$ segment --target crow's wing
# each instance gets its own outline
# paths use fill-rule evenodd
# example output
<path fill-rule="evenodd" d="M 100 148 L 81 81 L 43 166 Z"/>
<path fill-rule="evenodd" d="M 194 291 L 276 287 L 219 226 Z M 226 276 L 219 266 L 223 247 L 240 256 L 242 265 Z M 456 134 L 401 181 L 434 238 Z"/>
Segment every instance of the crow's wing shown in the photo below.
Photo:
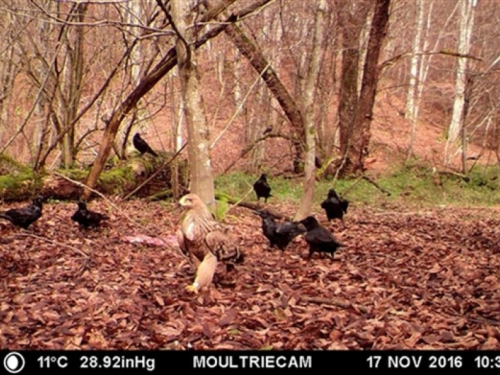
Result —
<path fill-rule="evenodd" d="M 348 204 L 349 206 L 349 201 L 342 199 L 340 205 L 341 203 L 341 207 L 345 214 L 346 212 L 347 214 Z"/>
<path fill-rule="evenodd" d="M 333 236 L 330 231 L 323 227 L 318 227 L 311 231 L 307 232 L 306 237 L 306 241 L 310 243 L 312 243 L 316 245 L 321 245 L 332 244 L 337 242 Z"/>
<path fill-rule="evenodd" d="M 42 212 L 40 207 L 35 205 L 31 204 L 30 205 L 22 208 L 16 209 L 11 209 L 7 211 L 0 213 L 0 217 L 8 220 L 14 224 L 25 228 L 42 216 Z"/>
<path fill-rule="evenodd" d="M 298 235 L 302 233 L 306 232 L 305 228 L 301 228 L 296 222 L 283 222 L 285 223 L 281 223 L 281 225 L 277 226 L 276 233 L 289 236 L 289 238 L 293 238 Z"/>

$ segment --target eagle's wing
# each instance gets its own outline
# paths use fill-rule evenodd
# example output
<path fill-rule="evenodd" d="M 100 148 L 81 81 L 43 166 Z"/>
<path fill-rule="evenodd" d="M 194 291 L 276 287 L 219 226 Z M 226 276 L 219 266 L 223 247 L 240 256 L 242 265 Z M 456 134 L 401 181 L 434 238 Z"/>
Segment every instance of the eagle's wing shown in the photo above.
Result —
<path fill-rule="evenodd" d="M 218 260 L 225 261 L 235 261 L 239 259 L 241 254 L 239 249 L 232 238 L 220 228 L 217 228 L 210 232 L 205 236 L 205 242 L 209 250 L 216 256 Z"/>
<path fill-rule="evenodd" d="M 214 229 L 206 234 L 204 238 L 204 246 L 200 247 L 198 253 L 204 253 L 203 259 L 198 266 L 196 277 L 194 283 L 186 288 L 189 291 L 197 293 L 202 288 L 210 285 L 214 276 L 218 261 L 229 262 L 236 262 L 241 258 L 240 250 L 231 237 L 227 234 L 217 225 Z"/>

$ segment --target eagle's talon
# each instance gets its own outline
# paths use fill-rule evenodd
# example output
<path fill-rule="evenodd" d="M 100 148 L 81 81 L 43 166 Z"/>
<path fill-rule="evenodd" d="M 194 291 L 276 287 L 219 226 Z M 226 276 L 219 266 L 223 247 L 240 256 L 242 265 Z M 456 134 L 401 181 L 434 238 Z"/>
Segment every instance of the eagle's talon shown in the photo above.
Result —
<path fill-rule="evenodd" d="M 198 292 L 198 290 L 196 286 L 194 285 L 189 285 L 184 288 L 189 292 L 197 294 Z"/>

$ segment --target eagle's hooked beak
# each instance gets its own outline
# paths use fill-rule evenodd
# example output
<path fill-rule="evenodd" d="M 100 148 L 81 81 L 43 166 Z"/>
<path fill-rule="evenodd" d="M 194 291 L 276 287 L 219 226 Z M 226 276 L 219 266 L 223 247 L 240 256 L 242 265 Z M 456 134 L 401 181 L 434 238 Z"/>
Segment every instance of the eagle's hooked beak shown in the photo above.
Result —
<path fill-rule="evenodd" d="M 178 200 L 178 205 L 183 208 L 187 207 L 191 207 L 193 203 L 193 197 L 189 194 L 187 194 L 180 198 L 179 202 Z"/>
<path fill-rule="evenodd" d="M 178 206 L 181 207 L 183 207 L 185 204 L 185 200 L 183 196 L 178 202 Z"/>

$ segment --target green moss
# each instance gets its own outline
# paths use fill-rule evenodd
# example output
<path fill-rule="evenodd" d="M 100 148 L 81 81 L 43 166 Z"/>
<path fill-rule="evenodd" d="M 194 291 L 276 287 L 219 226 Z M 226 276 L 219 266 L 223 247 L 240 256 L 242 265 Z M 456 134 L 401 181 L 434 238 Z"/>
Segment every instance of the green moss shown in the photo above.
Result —
<path fill-rule="evenodd" d="M 41 176 L 37 175 L 32 172 L 24 172 L 8 175 L 0 176 L 0 195 L 2 199 L 7 201 L 14 200 L 25 200 L 31 198 L 41 187 Z"/>
<path fill-rule="evenodd" d="M 362 204 L 377 207 L 383 207 L 387 205 L 404 205 L 409 207 L 436 206 L 441 205 L 466 207 L 471 206 L 488 206 L 500 204 L 500 196 L 497 192 L 500 188 L 500 170 L 497 166 L 477 167 L 464 178 L 460 175 L 446 174 L 441 174 L 431 168 L 410 164 L 397 168 L 389 168 L 390 172 L 379 177 L 375 182 L 382 188 L 391 193 L 390 197 L 366 180 L 341 180 L 331 181 L 321 180 L 316 183 L 314 197 L 315 210 L 326 196 L 329 188 L 334 187 L 338 193 L 355 204 Z M 269 176 L 268 181 L 272 188 L 272 196 L 267 203 L 272 205 L 275 200 L 298 204 L 303 194 L 303 178 L 291 179 Z M 239 172 L 228 175 L 216 177 L 217 192 L 239 199 L 247 193 L 258 176 L 245 174 Z M 250 201 L 256 201 L 255 195 L 252 190 L 245 200 Z"/>
<path fill-rule="evenodd" d="M 22 164 L 18 162 L 9 156 L 5 154 L 0 154 L 0 175 L 14 174 L 20 172 L 30 172 L 31 170 L 29 167 Z"/>
<path fill-rule="evenodd" d="M 32 171 L 30 167 L 21 164 L 3 153 L 0 157 L 0 196 L 4 201 L 19 200 L 25 200 L 31 198 L 41 187 L 42 173 L 36 173 Z"/>
<path fill-rule="evenodd" d="M 98 186 L 107 192 L 122 193 L 132 186 L 135 182 L 134 174 L 131 168 L 127 165 L 108 170 L 101 173 L 98 180 Z"/>
<path fill-rule="evenodd" d="M 83 182 L 87 178 L 89 171 L 90 170 L 82 169 L 61 169 L 63 170 L 58 170 L 57 172 L 66 176 L 67 177 L 76 181 Z"/>
<path fill-rule="evenodd" d="M 217 200 L 216 208 L 214 213 L 216 220 L 221 221 L 225 216 L 229 208 L 228 200 L 226 199 L 221 199 Z"/>

